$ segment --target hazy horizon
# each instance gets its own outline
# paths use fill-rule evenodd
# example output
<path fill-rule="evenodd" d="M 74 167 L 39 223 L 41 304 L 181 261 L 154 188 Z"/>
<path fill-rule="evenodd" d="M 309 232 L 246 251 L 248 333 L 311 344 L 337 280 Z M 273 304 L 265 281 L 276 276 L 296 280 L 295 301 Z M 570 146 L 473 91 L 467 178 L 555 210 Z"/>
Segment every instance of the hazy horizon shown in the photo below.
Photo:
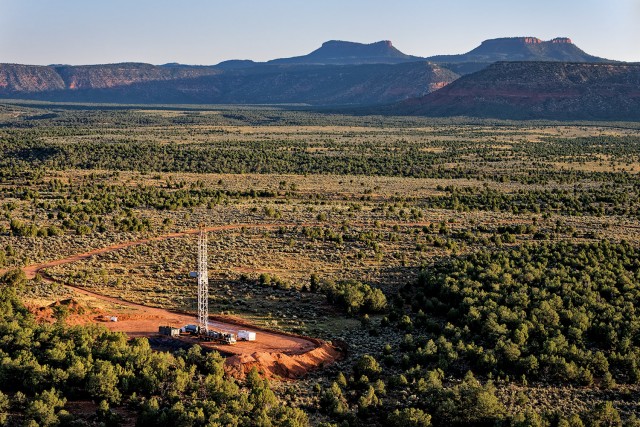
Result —
<path fill-rule="evenodd" d="M 403 53 L 424 57 L 435 55 L 464 53 L 478 46 L 483 40 L 502 37 L 532 36 L 547 40 L 557 37 L 570 37 L 576 45 L 590 54 L 614 60 L 640 62 L 640 55 L 635 47 L 640 40 L 640 2 L 633 0 L 539 1 L 534 5 L 503 0 L 484 2 L 465 0 L 445 4 L 433 1 L 401 0 L 392 4 L 378 0 L 299 2 L 292 0 L 277 0 L 266 3 L 250 0 L 230 4 L 199 0 L 191 0 L 187 6 L 166 0 L 102 1 L 63 0 L 55 3 L 44 0 L 0 0 L 4 10 L 0 18 L 0 62 L 44 65 L 55 64 L 95 64 L 129 62 L 160 64 L 176 62 L 197 65 L 210 65 L 233 59 L 248 59 L 259 61 L 308 54 L 330 39 L 367 43 L 388 39 Z"/>

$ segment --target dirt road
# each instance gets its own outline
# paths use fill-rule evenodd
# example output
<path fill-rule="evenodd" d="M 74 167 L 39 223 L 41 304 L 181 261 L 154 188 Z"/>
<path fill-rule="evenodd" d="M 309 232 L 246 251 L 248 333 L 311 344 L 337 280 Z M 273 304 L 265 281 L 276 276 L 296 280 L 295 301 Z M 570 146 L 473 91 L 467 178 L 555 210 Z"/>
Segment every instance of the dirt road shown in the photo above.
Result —
<path fill-rule="evenodd" d="M 190 229 L 180 232 L 170 233 L 150 238 L 131 241 L 112 245 L 82 253 L 59 259 L 37 264 L 33 264 L 22 268 L 28 279 L 33 279 L 37 273 L 44 269 L 56 266 L 75 262 L 87 259 L 93 256 L 116 251 L 125 248 L 143 245 L 151 242 L 162 241 L 175 238 L 179 238 L 199 233 L 201 229 Z M 210 232 L 243 229 L 271 229 L 283 227 L 293 227 L 298 226 L 302 227 L 321 226 L 327 225 L 322 223 L 276 223 L 254 224 L 240 223 L 238 224 L 230 224 L 217 226 L 205 227 L 205 231 Z M 410 227 L 421 226 L 428 226 L 432 222 L 415 222 L 411 223 L 395 222 L 385 222 L 384 224 L 389 226 L 398 225 Z M 5 273 L 8 269 L 0 269 L 0 275 Z"/>
<path fill-rule="evenodd" d="M 111 252 L 130 247 L 142 245 L 152 242 L 168 240 L 168 239 L 179 238 L 199 233 L 201 229 L 190 229 L 185 231 L 165 234 L 160 236 L 121 243 L 112 245 L 63 258 L 43 263 L 30 265 L 22 268 L 28 279 L 33 279 L 37 273 L 44 269 L 56 266 L 75 262 L 90 258 L 92 256 Z M 282 223 L 276 224 L 271 223 L 267 224 L 230 224 L 218 226 L 206 227 L 204 231 L 211 232 L 239 229 L 245 228 L 248 229 L 270 229 L 282 227 L 303 226 L 307 226 L 310 224 Z M 5 271 L 0 270 L 0 275 Z"/>

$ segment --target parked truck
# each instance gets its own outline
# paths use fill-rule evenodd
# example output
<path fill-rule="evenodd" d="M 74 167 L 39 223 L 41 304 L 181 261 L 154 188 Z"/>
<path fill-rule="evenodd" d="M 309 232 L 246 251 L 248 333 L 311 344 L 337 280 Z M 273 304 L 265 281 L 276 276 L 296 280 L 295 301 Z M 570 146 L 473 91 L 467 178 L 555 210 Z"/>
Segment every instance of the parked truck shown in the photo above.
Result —
<path fill-rule="evenodd" d="M 178 328 L 173 327 L 169 326 L 160 326 L 159 329 L 159 334 L 174 337 L 178 337 L 180 334 L 180 329 Z"/>
<path fill-rule="evenodd" d="M 193 324 L 189 324 L 189 325 L 184 326 L 183 330 L 185 330 L 183 331 L 192 335 L 196 335 L 198 334 L 200 329 L 199 326 Z"/>
<path fill-rule="evenodd" d="M 236 336 L 232 333 L 227 333 L 211 330 L 209 330 L 206 339 L 214 341 L 225 344 L 233 345 L 237 343 Z"/>
<path fill-rule="evenodd" d="M 202 339 L 206 341 L 213 341 L 218 342 L 224 344 L 236 344 L 237 340 L 235 334 L 222 332 L 221 331 L 209 330 L 206 332 L 197 325 L 190 324 L 183 327 L 180 331 L 193 335 L 197 335 Z"/>

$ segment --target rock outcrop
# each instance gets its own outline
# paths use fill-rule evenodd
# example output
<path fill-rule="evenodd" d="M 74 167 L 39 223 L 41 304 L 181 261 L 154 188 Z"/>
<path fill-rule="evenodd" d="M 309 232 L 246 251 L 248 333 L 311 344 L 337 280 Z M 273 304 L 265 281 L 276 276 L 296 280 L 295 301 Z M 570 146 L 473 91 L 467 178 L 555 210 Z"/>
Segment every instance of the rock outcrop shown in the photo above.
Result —
<path fill-rule="evenodd" d="M 573 44 L 572 40 L 569 38 L 563 37 L 559 37 L 551 40 L 550 43 L 555 44 Z"/>

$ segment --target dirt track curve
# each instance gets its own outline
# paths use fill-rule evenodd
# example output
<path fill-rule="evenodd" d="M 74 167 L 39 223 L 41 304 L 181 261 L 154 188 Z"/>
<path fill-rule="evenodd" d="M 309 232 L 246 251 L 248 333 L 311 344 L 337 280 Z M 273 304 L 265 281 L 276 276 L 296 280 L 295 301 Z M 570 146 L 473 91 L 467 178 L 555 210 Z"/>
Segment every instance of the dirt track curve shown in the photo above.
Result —
<path fill-rule="evenodd" d="M 26 266 L 22 268 L 26 275 L 27 279 L 33 279 L 37 273 L 44 269 L 56 266 L 75 262 L 87 259 L 93 256 L 116 251 L 125 248 L 142 245 L 147 243 L 183 237 L 199 233 L 201 229 L 190 229 L 180 232 L 170 233 L 150 238 L 131 241 L 112 245 L 52 261 Z M 298 226 L 305 227 L 326 225 L 321 223 L 273 223 L 257 224 L 240 223 L 206 227 L 203 229 L 208 232 L 231 230 L 244 228 L 251 229 L 270 229 L 284 227 L 293 227 Z M 385 225 L 420 226 L 430 225 L 432 222 L 415 222 L 411 223 L 397 222 L 386 222 Z M 0 269 L 0 275 L 5 273 L 8 269 Z M 105 297 L 98 294 L 93 294 L 102 298 Z"/>
<path fill-rule="evenodd" d="M 190 229 L 185 231 L 171 233 L 155 237 L 116 244 L 63 258 L 43 263 L 30 265 L 22 268 L 28 279 L 33 279 L 38 272 L 44 269 L 64 264 L 71 263 L 90 258 L 92 256 L 111 252 L 130 247 L 137 246 L 157 241 L 162 241 L 170 239 L 183 237 L 199 233 L 201 229 Z M 303 226 L 311 225 L 309 224 L 283 223 L 279 224 L 270 223 L 268 224 L 230 224 L 218 226 L 206 227 L 205 231 L 210 232 L 230 230 L 245 228 L 250 228 L 269 229 L 282 227 Z"/>

